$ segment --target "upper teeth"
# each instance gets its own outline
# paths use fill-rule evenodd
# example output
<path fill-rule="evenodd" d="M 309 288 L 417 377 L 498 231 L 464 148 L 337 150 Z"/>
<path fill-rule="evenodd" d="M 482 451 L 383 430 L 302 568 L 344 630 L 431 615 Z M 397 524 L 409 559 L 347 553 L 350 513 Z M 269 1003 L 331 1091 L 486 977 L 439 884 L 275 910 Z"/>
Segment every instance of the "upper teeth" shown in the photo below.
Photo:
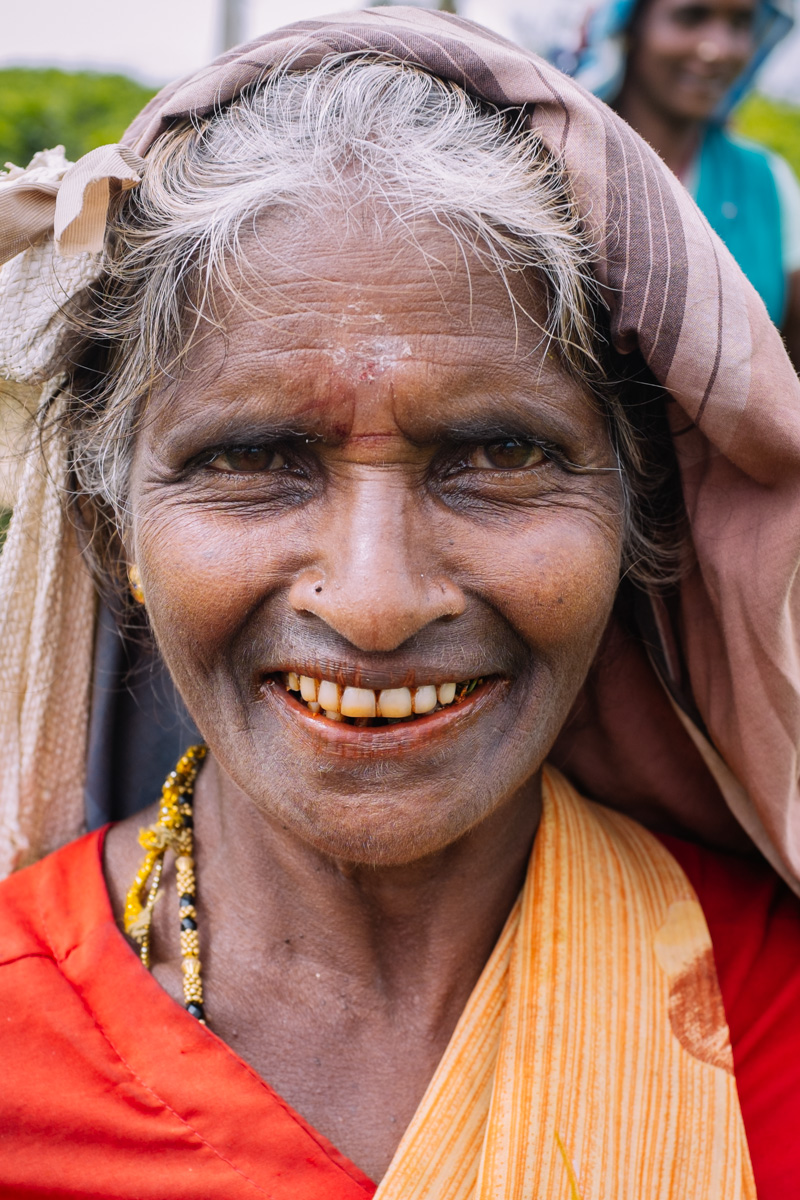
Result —
<path fill-rule="evenodd" d="M 449 705 L 455 700 L 457 682 L 447 682 L 437 685 L 429 684 L 412 689 L 405 687 L 376 690 L 349 686 L 343 688 L 329 680 L 319 680 L 290 671 L 286 676 L 287 689 L 297 692 L 316 711 L 353 718 L 404 718 L 411 715 L 431 712 L 439 705 Z"/>

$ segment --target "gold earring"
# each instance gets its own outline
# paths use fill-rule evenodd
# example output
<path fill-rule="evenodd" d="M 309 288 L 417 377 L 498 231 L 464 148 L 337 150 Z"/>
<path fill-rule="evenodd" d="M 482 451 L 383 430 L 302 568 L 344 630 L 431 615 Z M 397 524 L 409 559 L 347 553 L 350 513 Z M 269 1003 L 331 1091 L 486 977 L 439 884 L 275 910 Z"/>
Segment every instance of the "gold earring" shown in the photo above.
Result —
<path fill-rule="evenodd" d="M 136 564 L 131 564 L 128 568 L 128 576 L 130 591 L 136 602 L 140 604 L 144 604 L 145 600 L 140 572 Z"/>

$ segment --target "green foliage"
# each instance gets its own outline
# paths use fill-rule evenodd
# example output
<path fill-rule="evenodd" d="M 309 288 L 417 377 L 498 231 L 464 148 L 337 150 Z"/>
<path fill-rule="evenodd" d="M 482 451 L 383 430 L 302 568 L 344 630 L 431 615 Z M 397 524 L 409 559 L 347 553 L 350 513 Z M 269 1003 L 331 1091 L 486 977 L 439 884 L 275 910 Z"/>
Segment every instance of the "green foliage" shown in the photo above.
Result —
<path fill-rule="evenodd" d="M 73 160 L 97 146 L 117 141 L 130 121 L 155 92 L 124 76 L 89 72 L 67 72 L 56 69 L 9 68 L 0 70 L 0 165 L 8 161 L 24 167 L 37 151 L 63 143 L 68 158 Z"/>
<path fill-rule="evenodd" d="M 155 92 L 125 76 L 90 72 L 68 72 L 56 69 L 9 68 L 0 70 L 0 165 L 8 160 L 24 167 L 38 150 L 64 143 L 68 158 L 73 160 L 94 147 L 117 140 L 126 126 Z M 771 100 L 753 93 L 736 112 L 734 125 L 744 136 L 771 148 L 785 157 L 800 176 L 800 107 Z M 440 7 L 449 7 L 448 0 L 440 1 Z"/>
<path fill-rule="evenodd" d="M 773 150 L 785 158 L 792 166 L 800 178 L 800 107 L 767 99 L 763 95 L 751 94 L 736 112 L 734 126 L 742 135 Z"/>
<path fill-rule="evenodd" d="M 0 68 L 0 167 L 8 161 L 25 167 L 37 151 L 63 144 L 68 158 L 74 160 L 97 146 L 118 141 L 124 129 L 155 92 L 124 76 L 86 72 L 67 72 L 56 69 Z M 0 550 L 3 544 L 11 514 L 0 506 Z"/>

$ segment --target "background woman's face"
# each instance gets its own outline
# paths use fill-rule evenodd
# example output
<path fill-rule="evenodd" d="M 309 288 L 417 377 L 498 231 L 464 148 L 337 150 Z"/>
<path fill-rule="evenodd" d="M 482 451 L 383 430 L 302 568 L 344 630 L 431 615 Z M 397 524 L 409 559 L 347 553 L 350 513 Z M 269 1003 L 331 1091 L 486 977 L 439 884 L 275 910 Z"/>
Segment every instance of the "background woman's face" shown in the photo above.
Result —
<path fill-rule="evenodd" d="M 135 452 L 130 553 L 141 569 L 149 616 L 169 669 L 224 772 L 271 818 L 326 853 L 356 861 L 405 862 L 439 851 L 508 803 L 536 802 L 536 774 L 589 668 L 616 593 L 621 551 L 621 491 L 604 419 L 590 397 L 565 373 L 538 327 L 513 307 L 505 283 L 432 223 L 416 229 L 426 252 L 330 217 L 316 224 L 269 221 L 251 252 L 251 290 L 227 307 L 223 332 L 212 330 L 193 348 L 180 381 L 153 397 Z M 485 679 L 469 698 L 423 717 L 363 728 L 318 716 L 284 688 L 287 672 L 376 692 Z M 540 302 L 526 279 L 516 281 L 516 300 L 536 312 Z"/>
<path fill-rule="evenodd" d="M 628 68 L 628 80 L 664 115 L 691 120 L 707 120 L 728 89 L 747 64 L 754 50 L 753 27 L 755 0 L 650 0 L 635 26 Z"/>

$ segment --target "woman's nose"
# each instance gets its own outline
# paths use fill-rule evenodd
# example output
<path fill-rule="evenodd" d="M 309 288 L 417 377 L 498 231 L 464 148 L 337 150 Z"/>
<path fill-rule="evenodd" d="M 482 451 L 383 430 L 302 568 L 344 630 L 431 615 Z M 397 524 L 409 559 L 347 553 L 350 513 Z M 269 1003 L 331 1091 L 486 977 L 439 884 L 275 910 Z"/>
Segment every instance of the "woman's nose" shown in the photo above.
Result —
<path fill-rule="evenodd" d="M 348 492 L 347 500 L 333 508 L 317 533 L 320 541 L 313 565 L 302 570 L 290 589 L 289 600 L 295 610 L 317 616 L 358 649 L 367 652 L 391 652 L 433 621 L 459 615 L 465 608 L 464 591 L 447 576 L 424 513 L 403 494 L 404 490 L 384 480 L 360 485 Z"/>
<path fill-rule="evenodd" d="M 711 38 L 706 38 L 697 45 L 697 54 L 701 61 L 708 64 L 716 62 L 721 58 L 723 52 L 717 41 Z"/>

